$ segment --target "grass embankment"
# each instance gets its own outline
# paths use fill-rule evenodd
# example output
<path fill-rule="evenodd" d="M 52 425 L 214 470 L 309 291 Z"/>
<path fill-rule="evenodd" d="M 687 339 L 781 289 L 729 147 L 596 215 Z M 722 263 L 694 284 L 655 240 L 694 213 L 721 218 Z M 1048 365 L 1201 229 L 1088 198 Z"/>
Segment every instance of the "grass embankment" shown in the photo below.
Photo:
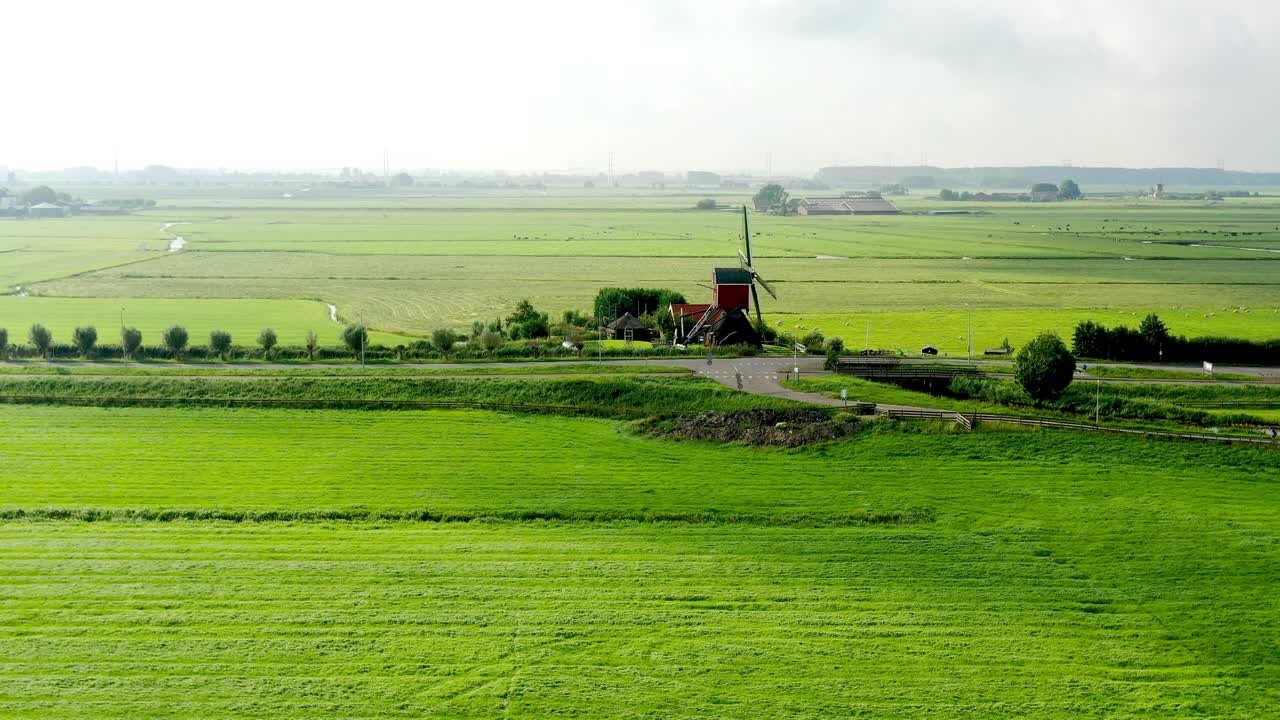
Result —
<path fill-rule="evenodd" d="M 690 374 L 690 370 L 684 367 L 660 365 L 640 365 L 609 363 L 581 363 L 529 362 L 516 367 L 508 365 L 495 366 L 429 367 L 404 367 L 381 365 L 365 367 L 345 365 L 336 366 L 299 364 L 282 367 L 247 365 L 220 367 L 216 364 L 184 365 L 123 363 L 98 365 L 63 363 L 26 362 L 0 364 L 0 375 L 173 376 L 213 377 L 242 376 L 265 377 L 369 377 L 575 375 Z"/>
<path fill-rule="evenodd" d="M 792 401 L 738 392 L 706 378 L 687 376 L 653 376 L 513 378 L 349 377 L 328 378 L 278 377 L 249 378 L 41 376 L 0 376 L 0 401 L 108 405 L 280 405 L 323 408 L 349 408 L 440 403 L 502 407 L 614 417 L 645 417 L 758 408 L 786 408 L 798 405 Z"/>
<path fill-rule="evenodd" d="M 804 392 L 816 392 L 837 398 L 842 387 L 848 389 L 850 400 L 968 412 L 1044 417 L 1077 421 L 1094 419 L 1095 409 L 1103 421 L 1147 425 L 1169 429 L 1202 428 L 1222 425 L 1247 427 L 1265 424 L 1267 419 L 1244 410 L 1252 403 L 1280 403 L 1280 387 L 1249 385 L 1232 386 L 1216 385 L 1117 383 L 1099 385 L 1082 381 L 1073 383 L 1059 400 L 1037 406 L 1014 381 L 980 377 L 954 379 L 946 395 L 936 395 L 846 376 L 833 375 L 782 381 L 785 387 Z"/>
<path fill-rule="evenodd" d="M 837 443 L 791 450 L 662 441 L 627 433 L 611 420 L 470 412 L 371 412 L 24 406 L 8 408 L 0 446 L 0 505 L 9 509 L 155 510 L 275 511 L 277 519 L 333 510 L 401 517 L 418 510 L 480 518 L 527 511 L 564 521 L 455 524 L 392 522 L 0 522 L 0 711 L 13 716 L 74 717 L 200 716 L 297 718 L 318 716 L 855 717 L 1074 718 L 1099 711 L 1116 718 L 1260 717 L 1273 696 L 1280 553 L 1280 454 L 1259 450 L 1075 433 L 937 434 L 874 430 Z M 931 523 L 833 527 L 823 517 L 924 509 Z M 685 516 L 714 524 L 591 522 Z"/>
<path fill-rule="evenodd" d="M 1194 381 L 1211 383 L 1216 382 L 1258 382 L 1260 376 L 1235 373 L 1220 373 L 1212 374 L 1191 370 L 1184 371 L 1110 365 L 1106 366 L 1090 365 L 1086 373 L 1080 379 L 1085 381 L 1088 377 L 1111 378 L 1156 379 Z M 1011 366 L 1008 372 L 1012 372 Z"/>

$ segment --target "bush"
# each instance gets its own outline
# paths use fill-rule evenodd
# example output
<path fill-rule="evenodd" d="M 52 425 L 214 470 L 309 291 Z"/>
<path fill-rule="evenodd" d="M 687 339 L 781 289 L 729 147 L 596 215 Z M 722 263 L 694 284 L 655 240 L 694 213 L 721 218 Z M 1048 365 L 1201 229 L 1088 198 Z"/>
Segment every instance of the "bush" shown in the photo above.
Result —
<path fill-rule="evenodd" d="M 121 329 L 121 345 L 122 359 L 129 360 L 134 358 L 141 346 L 142 342 L 142 333 L 135 326 Z"/>
<path fill-rule="evenodd" d="M 48 360 L 50 348 L 53 342 L 51 332 L 41 324 L 37 323 L 31 326 L 28 337 L 38 356 Z"/>
<path fill-rule="evenodd" d="M 317 348 L 319 344 L 318 337 L 314 331 L 308 331 L 306 337 L 304 345 L 307 355 L 308 360 L 314 360 Z"/>
<path fill-rule="evenodd" d="M 1075 359 L 1060 338 L 1054 333 L 1043 333 L 1021 348 L 1015 357 L 1015 378 L 1031 398 L 1038 402 L 1054 400 L 1061 396 L 1073 379 L 1075 367 Z"/>
<path fill-rule="evenodd" d="M 817 330 L 812 330 L 800 340 L 801 344 L 806 346 L 807 351 L 812 354 L 821 354 L 824 349 L 825 338 L 821 332 Z"/>
<path fill-rule="evenodd" d="M 9 340 L 7 328 L 0 328 L 0 361 L 7 359 L 9 348 Z"/>
<path fill-rule="evenodd" d="M 1189 339 L 1170 335 L 1166 326 L 1154 313 L 1145 317 L 1137 330 L 1123 326 L 1109 328 L 1092 321 L 1083 321 L 1076 326 L 1073 335 L 1073 348 L 1077 356 L 1105 360 L 1128 360 L 1147 361 L 1160 359 L 1169 362 L 1196 362 L 1205 361 L 1254 365 L 1280 365 L 1280 339 L 1257 342 L 1235 338 L 1202 337 Z"/>
<path fill-rule="evenodd" d="M 162 341 L 172 357 L 176 359 L 181 359 L 185 352 L 189 338 L 187 330 L 183 327 L 178 325 L 172 325 L 162 333 Z"/>
<path fill-rule="evenodd" d="M 344 327 L 341 334 L 342 341 L 358 360 L 363 354 L 367 354 L 368 342 L 368 335 L 367 328 L 362 324 L 349 324 Z"/>
<path fill-rule="evenodd" d="M 697 202 L 694 209 L 703 210 L 715 210 L 718 206 L 717 201 L 713 198 L 705 198 Z"/>
<path fill-rule="evenodd" d="M 828 370 L 835 370 L 845 349 L 843 340 L 837 337 L 829 340 L 826 344 L 826 356 L 825 368 Z"/>
<path fill-rule="evenodd" d="M 209 344 L 208 343 L 210 355 L 215 355 L 226 361 L 228 353 L 232 345 L 232 336 L 228 332 L 220 330 L 215 330 L 210 333 Z"/>
<path fill-rule="evenodd" d="M 457 333 L 451 329 L 447 328 L 440 328 L 433 331 L 431 335 L 431 345 L 443 355 L 447 357 L 459 340 Z"/>
<path fill-rule="evenodd" d="M 98 338 L 96 328 L 92 326 L 85 327 L 76 327 L 72 334 L 73 343 L 79 351 L 82 358 L 89 359 L 92 354 Z"/>

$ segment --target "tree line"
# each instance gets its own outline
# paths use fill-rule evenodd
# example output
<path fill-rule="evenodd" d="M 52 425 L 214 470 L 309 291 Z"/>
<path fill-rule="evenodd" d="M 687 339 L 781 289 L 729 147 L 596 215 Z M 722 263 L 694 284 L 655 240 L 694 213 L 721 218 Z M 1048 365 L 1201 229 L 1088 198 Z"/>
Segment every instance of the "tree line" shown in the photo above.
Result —
<path fill-rule="evenodd" d="M 1078 356 L 1103 360 L 1158 361 L 1173 362 L 1199 362 L 1203 361 L 1257 365 L 1280 365 L 1280 339 L 1253 341 L 1238 338 L 1204 337 L 1188 338 L 1171 334 L 1163 321 L 1152 312 L 1144 318 L 1136 330 L 1126 326 L 1107 327 L 1094 321 L 1085 321 L 1078 323 L 1073 333 L 1073 349 Z"/>

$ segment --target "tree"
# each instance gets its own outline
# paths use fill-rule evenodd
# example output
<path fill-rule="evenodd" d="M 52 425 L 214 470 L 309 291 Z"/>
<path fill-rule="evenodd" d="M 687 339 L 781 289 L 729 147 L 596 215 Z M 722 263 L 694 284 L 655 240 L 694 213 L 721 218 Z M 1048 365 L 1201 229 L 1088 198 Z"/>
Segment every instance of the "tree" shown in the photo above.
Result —
<path fill-rule="evenodd" d="M 703 210 L 716 210 L 718 206 L 717 201 L 713 198 L 705 198 L 697 202 L 694 209 Z"/>
<path fill-rule="evenodd" d="M 1079 322 L 1074 330 L 1072 346 L 1075 355 L 1088 358 L 1104 358 L 1108 357 L 1107 346 L 1107 328 L 1091 320 Z"/>
<path fill-rule="evenodd" d="M 537 312 L 528 300 L 524 299 L 518 303 L 513 314 L 506 319 L 506 324 L 509 337 L 513 339 L 533 339 L 549 336 L 549 318 L 547 314 Z"/>
<path fill-rule="evenodd" d="M 431 333 L 431 343 L 443 356 L 447 357 L 459 339 L 456 332 L 448 328 L 438 328 Z"/>
<path fill-rule="evenodd" d="M 189 338 L 187 330 L 183 327 L 179 325 L 172 325 L 162 333 L 162 342 L 169 351 L 172 357 L 176 359 L 181 359 L 187 346 Z"/>
<path fill-rule="evenodd" d="M 121 329 L 121 345 L 122 355 L 125 360 L 133 358 L 140 347 L 142 342 L 142 334 L 137 328 L 131 327 Z"/>
<path fill-rule="evenodd" d="M 1031 191 L 1033 193 L 1059 193 L 1059 187 L 1051 183 L 1037 183 L 1032 186 Z"/>
<path fill-rule="evenodd" d="M 954 201 L 960 198 L 955 191 L 948 189 L 942 189 L 939 194 L 939 199 L 946 201 Z"/>
<path fill-rule="evenodd" d="M 32 325 L 29 331 L 29 340 L 36 350 L 39 355 L 47 360 L 52 343 L 52 337 L 50 331 L 42 325 L 38 323 Z"/>
<path fill-rule="evenodd" d="M 785 212 L 788 194 L 780 184 L 767 184 L 758 191 L 753 197 L 753 205 L 759 210 Z"/>
<path fill-rule="evenodd" d="M 341 338 L 343 342 L 353 353 L 357 359 L 361 358 L 362 354 L 368 343 L 368 332 L 366 327 L 362 324 L 350 324 L 345 326 L 341 334 Z"/>
<path fill-rule="evenodd" d="M 0 361 L 3 361 L 7 359 L 9 344 L 8 330 L 5 328 L 0 328 Z"/>
<path fill-rule="evenodd" d="M 316 351 L 318 347 L 318 335 L 313 331 L 309 330 L 306 336 L 304 346 L 308 354 L 308 360 L 314 360 Z"/>
<path fill-rule="evenodd" d="M 76 327 L 73 332 L 72 338 L 74 344 L 80 352 L 82 358 L 89 359 L 97 342 L 98 337 L 96 328 L 92 326 L 85 327 Z"/>
<path fill-rule="evenodd" d="M 263 348 L 265 358 L 270 359 L 273 349 L 278 345 L 278 338 L 276 332 L 271 328 L 264 328 L 260 333 L 257 339 L 258 344 Z"/>
<path fill-rule="evenodd" d="M 1058 195 L 1060 200 L 1075 200 L 1080 199 L 1083 195 L 1077 183 L 1071 179 L 1065 179 L 1059 187 Z"/>
<path fill-rule="evenodd" d="M 815 329 L 807 334 L 800 340 L 800 344 L 805 345 L 808 352 L 822 352 L 824 347 L 824 336 L 820 331 Z"/>
<path fill-rule="evenodd" d="M 394 185 L 402 187 L 410 187 L 414 185 L 414 178 L 406 172 L 401 172 L 392 177 L 392 181 Z"/>
<path fill-rule="evenodd" d="M 210 333 L 208 348 L 211 354 L 218 356 L 225 361 L 228 353 L 232 345 L 232 337 L 230 333 L 220 330 L 215 330 Z"/>
<path fill-rule="evenodd" d="M 1149 355 L 1158 359 L 1162 359 L 1163 349 L 1170 339 L 1170 334 L 1167 327 L 1155 313 L 1149 313 L 1139 325 L 1139 332 L 1149 349 Z"/>
<path fill-rule="evenodd" d="M 1021 348 L 1015 357 L 1015 379 L 1037 403 L 1056 399 L 1061 396 L 1072 381 L 1075 368 L 1075 359 L 1056 333 L 1049 332 L 1041 334 Z"/>
<path fill-rule="evenodd" d="M 57 193 L 51 188 L 44 185 L 40 185 L 24 192 L 21 196 L 21 201 L 27 205 L 35 205 L 43 203 L 53 203 L 57 201 L 58 197 Z"/>
<path fill-rule="evenodd" d="M 503 341 L 502 335 L 496 332 L 486 330 L 479 338 L 480 345 L 486 352 L 492 355 L 495 350 L 502 345 Z"/>
<path fill-rule="evenodd" d="M 485 322 L 478 320 L 472 322 L 470 338 L 474 340 L 479 338 L 481 334 L 485 331 Z"/>
<path fill-rule="evenodd" d="M 831 339 L 826 342 L 826 358 L 825 365 L 826 369 L 832 371 L 836 370 L 840 359 L 844 351 L 844 341 L 840 338 L 836 337 Z"/>

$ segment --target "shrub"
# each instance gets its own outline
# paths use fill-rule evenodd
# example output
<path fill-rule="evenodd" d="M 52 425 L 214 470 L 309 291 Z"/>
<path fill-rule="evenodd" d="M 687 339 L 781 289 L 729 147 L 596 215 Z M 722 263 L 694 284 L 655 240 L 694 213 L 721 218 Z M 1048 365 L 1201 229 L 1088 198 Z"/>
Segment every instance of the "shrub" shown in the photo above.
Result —
<path fill-rule="evenodd" d="M 823 352 L 825 339 L 822 333 L 816 329 L 807 334 L 801 339 L 800 343 L 806 346 L 807 352 L 815 354 L 819 354 Z"/>
<path fill-rule="evenodd" d="M 341 338 L 343 342 L 358 360 L 368 347 L 368 335 L 367 328 L 362 324 L 349 324 L 344 327 L 341 334 Z"/>
<path fill-rule="evenodd" d="M 433 331 L 431 335 L 431 345 L 443 355 L 447 357 L 459 339 L 456 332 L 448 328 L 440 328 Z"/>
<path fill-rule="evenodd" d="M 1054 400 L 1061 396 L 1072 381 L 1075 367 L 1075 359 L 1060 338 L 1054 333 L 1043 333 L 1022 347 L 1015 357 L 1015 378 L 1031 398 L 1039 402 Z"/>
<path fill-rule="evenodd" d="M 215 330 L 210 333 L 209 344 L 209 350 L 210 354 L 218 356 L 225 361 L 232 344 L 232 336 L 228 332 L 220 330 Z"/>
<path fill-rule="evenodd" d="M 31 326 L 28 337 L 31 343 L 40 357 L 48 359 L 49 351 L 53 341 L 50 331 L 41 324 L 37 323 Z"/>
<path fill-rule="evenodd" d="M 315 354 L 319 344 L 317 334 L 313 331 L 308 331 L 306 337 L 304 346 L 309 360 L 315 360 Z"/>
<path fill-rule="evenodd" d="M 181 359 L 185 352 L 189 338 L 187 330 L 183 327 L 179 325 L 172 325 L 162 333 L 162 342 L 169 352 L 171 356 L 177 359 Z"/>
<path fill-rule="evenodd" d="M 842 339 L 837 337 L 829 340 L 826 344 L 826 357 L 825 368 L 828 370 L 834 370 L 838 367 L 839 360 L 844 351 L 844 343 Z"/>
<path fill-rule="evenodd" d="M 76 327 L 72 334 L 73 343 L 80 352 L 81 357 L 88 359 L 92 354 L 98 338 L 96 328 L 92 326 L 85 327 Z"/>
<path fill-rule="evenodd" d="M 705 198 L 697 202 L 694 209 L 703 210 L 715 210 L 718 206 L 717 201 L 713 198 Z"/>
<path fill-rule="evenodd" d="M 503 344 L 503 337 L 497 332 L 486 330 L 479 338 L 480 346 L 488 353 L 492 355 L 495 350 Z"/>
<path fill-rule="evenodd" d="M 6 328 L 0 328 L 0 361 L 7 359 L 9 344 L 8 332 Z"/>
<path fill-rule="evenodd" d="M 122 355 L 125 360 L 133 359 L 142 344 L 142 333 L 135 326 L 121 329 L 121 345 Z"/>

